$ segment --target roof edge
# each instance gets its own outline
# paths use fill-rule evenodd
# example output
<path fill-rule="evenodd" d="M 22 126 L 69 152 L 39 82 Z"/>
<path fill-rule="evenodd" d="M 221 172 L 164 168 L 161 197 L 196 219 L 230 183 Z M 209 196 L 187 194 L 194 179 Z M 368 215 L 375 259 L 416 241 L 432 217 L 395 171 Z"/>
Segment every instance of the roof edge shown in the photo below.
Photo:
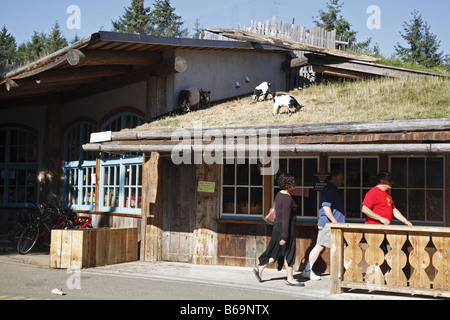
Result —
<path fill-rule="evenodd" d="M 279 136 L 314 135 L 327 134 L 360 133 L 388 133 L 401 132 L 424 131 L 437 131 L 450 130 L 450 118 L 430 118 L 428 119 L 390 120 L 379 121 L 353 122 L 319 123 L 287 125 L 265 126 L 233 127 L 220 127 L 196 129 L 182 129 L 184 133 L 192 135 L 199 134 L 203 135 L 205 131 L 210 130 L 221 131 L 225 137 L 227 132 L 236 136 L 257 136 L 260 134 L 272 135 L 277 130 Z M 112 141 L 131 140 L 147 140 L 170 139 L 175 131 L 181 129 L 175 128 L 172 130 L 131 130 L 119 132 L 113 132 L 111 136 Z"/>
<path fill-rule="evenodd" d="M 90 36 L 82 39 L 53 53 L 43 57 L 30 63 L 1 75 L 0 76 L 0 84 L 5 83 L 6 79 L 14 77 L 20 74 L 42 66 L 47 64 L 53 60 L 65 54 L 70 50 L 75 49 L 79 49 L 85 47 L 89 44 L 94 40 L 98 39 L 98 33 L 95 33 Z"/>

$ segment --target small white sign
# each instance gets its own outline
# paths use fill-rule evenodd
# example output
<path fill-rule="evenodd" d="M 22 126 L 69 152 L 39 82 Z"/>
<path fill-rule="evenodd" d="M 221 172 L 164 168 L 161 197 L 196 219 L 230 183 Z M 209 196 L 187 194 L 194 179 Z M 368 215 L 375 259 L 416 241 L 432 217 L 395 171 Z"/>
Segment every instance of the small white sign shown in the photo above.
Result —
<path fill-rule="evenodd" d="M 110 131 L 106 131 L 104 132 L 92 133 L 90 139 L 90 143 L 94 143 L 110 141 L 112 140 L 111 137 L 112 132 Z"/>

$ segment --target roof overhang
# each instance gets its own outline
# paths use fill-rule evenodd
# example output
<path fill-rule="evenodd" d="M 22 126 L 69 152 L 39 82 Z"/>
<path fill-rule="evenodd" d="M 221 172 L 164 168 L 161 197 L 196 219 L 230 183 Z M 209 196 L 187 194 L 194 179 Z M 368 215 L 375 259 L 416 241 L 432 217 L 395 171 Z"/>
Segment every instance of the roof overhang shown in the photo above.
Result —
<path fill-rule="evenodd" d="M 289 54 L 289 50 L 258 44 L 253 45 L 245 42 L 174 38 L 100 31 L 70 45 L 56 52 L 25 65 L 0 76 L 0 102 L 3 107 L 9 104 L 38 104 L 53 95 L 60 95 L 62 101 L 78 99 L 88 95 L 108 90 L 128 84 L 145 80 L 147 76 L 154 76 L 167 77 L 186 70 L 187 64 L 182 57 L 168 58 L 164 59 L 163 52 L 175 49 L 198 50 L 240 51 L 257 52 L 277 52 Z"/>
<path fill-rule="evenodd" d="M 214 128 L 198 130 L 132 131 L 114 132 L 109 135 L 107 141 L 89 143 L 82 146 L 85 151 L 120 153 L 136 152 L 143 153 L 157 152 L 166 153 L 181 152 L 185 153 L 206 152 L 220 153 L 225 156 L 230 155 L 247 154 L 263 152 L 296 153 L 334 153 L 338 154 L 411 153 L 429 154 L 450 152 L 450 117 L 439 119 L 428 119 L 338 123 L 304 124 L 299 125 L 237 128 Z"/>

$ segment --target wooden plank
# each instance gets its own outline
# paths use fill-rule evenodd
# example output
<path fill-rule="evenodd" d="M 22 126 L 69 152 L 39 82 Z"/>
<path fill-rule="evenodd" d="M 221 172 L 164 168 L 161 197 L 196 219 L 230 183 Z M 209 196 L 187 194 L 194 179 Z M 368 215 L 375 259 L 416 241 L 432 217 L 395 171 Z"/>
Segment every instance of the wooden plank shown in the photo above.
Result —
<path fill-rule="evenodd" d="M 331 231 L 331 237 L 330 260 L 331 264 L 330 268 L 331 282 L 331 294 L 337 294 L 342 292 L 341 287 L 341 283 L 343 279 L 344 267 L 343 269 L 344 257 L 344 250 L 343 234 L 341 229 L 333 228 Z"/>
<path fill-rule="evenodd" d="M 84 238 L 84 234 L 82 230 L 70 230 L 71 240 L 71 250 L 70 263 L 69 268 L 74 268 L 72 267 L 78 268 L 80 269 L 84 267 L 83 265 L 83 261 L 84 251 L 83 253 L 84 245 L 83 246 Z"/>
<path fill-rule="evenodd" d="M 73 230 L 64 230 L 67 231 L 62 233 L 61 254 L 61 263 L 60 268 L 69 268 L 71 265 L 72 244 L 72 236 Z"/>
<path fill-rule="evenodd" d="M 413 288 L 407 287 L 401 287 L 378 285 L 370 285 L 348 282 L 342 282 L 341 285 L 342 288 L 356 289 L 360 289 L 374 291 L 378 291 L 399 293 L 417 295 L 424 295 L 436 297 L 443 297 L 450 298 L 450 292 L 446 291 L 426 289 Z"/>
<path fill-rule="evenodd" d="M 433 281 L 433 289 L 437 290 L 441 290 L 450 291 L 450 250 L 449 252 L 450 244 L 450 237 L 445 237 L 441 235 L 433 235 L 433 243 L 437 250 L 432 257 L 432 261 L 433 265 L 437 271 L 437 273 Z"/>
<path fill-rule="evenodd" d="M 330 73 L 336 73 L 337 76 L 346 74 L 350 76 L 353 75 L 356 77 L 358 76 L 362 78 L 384 77 L 401 78 L 421 77 L 430 76 L 434 76 L 449 77 L 449 75 L 430 72 L 425 71 L 391 66 L 367 62 L 368 61 L 361 61 L 353 60 L 351 61 L 339 59 L 327 56 L 308 53 L 304 55 L 308 58 L 308 64 L 313 65 L 314 70 L 322 73 L 329 69 Z"/>
<path fill-rule="evenodd" d="M 145 261 L 160 261 L 162 257 L 163 215 L 163 202 L 162 204 L 163 194 L 162 190 L 163 185 L 160 179 L 162 171 L 162 163 L 159 153 L 151 153 L 150 159 L 144 155 L 143 174 L 142 200 L 143 204 L 142 208 L 143 212 L 142 227 L 143 232 L 141 236 L 141 258 Z M 156 183 L 150 179 L 152 170 L 157 170 L 157 181 L 156 194 L 152 195 L 155 190 L 151 191 L 149 186 Z M 149 200 L 154 199 L 154 204 Z"/>
<path fill-rule="evenodd" d="M 62 237 L 62 233 L 57 230 L 52 230 L 51 233 L 51 240 L 50 255 L 49 266 L 52 268 L 60 268 L 61 266 L 61 253 Z"/>
<path fill-rule="evenodd" d="M 107 264 L 108 259 L 109 237 L 109 233 L 108 233 L 106 228 L 102 228 L 96 231 L 96 265 L 98 266 L 102 266 Z"/>
<path fill-rule="evenodd" d="M 407 278 L 402 269 L 406 266 L 407 262 L 407 258 L 406 254 L 402 250 L 402 248 L 407 239 L 407 233 L 395 232 L 386 235 L 388 241 L 392 249 L 388 252 L 386 256 L 386 260 L 389 265 L 391 269 L 387 278 L 387 286 L 398 286 L 407 287 Z"/>
<path fill-rule="evenodd" d="M 411 227 L 400 225 L 382 225 L 368 224 L 346 223 L 337 223 L 335 224 L 328 224 L 332 229 L 336 228 L 344 230 L 361 230 L 382 231 L 380 232 L 389 231 L 397 231 L 419 233 L 436 233 L 441 234 L 450 235 L 450 228 L 448 227 L 419 226 L 415 226 Z"/>
<path fill-rule="evenodd" d="M 313 52 L 324 53 L 334 56 L 363 61 L 377 61 L 380 59 L 371 56 L 341 51 L 335 49 L 325 48 L 318 46 L 316 41 L 315 45 L 310 45 L 297 42 L 291 40 L 278 38 L 273 36 L 264 35 L 260 35 L 249 32 L 238 30 L 219 28 L 205 28 L 206 31 L 219 34 L 223 36 L 237 40 L 250 42 L 251 43 L 259 43 L 292 50 L 297 50 Z"/>
<path fill-rule="evenodd" d="M 424 234 L 409 234 L 408 238 L 413 248 L 409 256 L 409 263 L 414 269 L 410 277 L 410 286 L 416 288 L 429 289 L 431 286 L 430 280 L 426 274 L 425 270 L 428 266 L 430 262 L 430 258 L 428 253 L 426 252 L 425 248 L 430 240 L 430 236 L 428 232 Z"/>
<path fill-rule="evenodd" d="M 365 278 L 366 284 L 371 285 L 384 285 L 385 283 L 384 275 L 380 267 L 384 261 L 384 253 L 380 246 L 383 241 L 385 236 L 383 232 L 374 233 L 370 232 L 365 232 L 365 238 L 368 244 L 368 247 L 365 252 L 365 259 L 369 266 L 366 273 Z"/>
<path fill-rule="evenodd" d="M 348 245 L 344 252 L 345 261 L 349 264 L 343 276 L 344 281 L 359 282 L 363 282 L 363 276 L 359 269 L 359 264 L 363 258 L 362 249 L 358 246 L 363 236 L 361 232 L 349 232 L 344 232 L 344 238 Z"/>

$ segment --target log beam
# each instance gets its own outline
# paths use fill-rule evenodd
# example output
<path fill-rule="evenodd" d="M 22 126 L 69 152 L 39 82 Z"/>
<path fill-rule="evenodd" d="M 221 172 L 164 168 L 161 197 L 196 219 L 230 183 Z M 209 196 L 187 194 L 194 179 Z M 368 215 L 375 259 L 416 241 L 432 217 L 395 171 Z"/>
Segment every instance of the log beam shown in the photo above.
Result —
<path fill-rule="evenodd" d="M 90 50 L 81 51 L 76 49 L 71 49 L 66 55 L 68 63 L 72 66 L 89 66 L 112 65 L 153 65 L 162 62 L 162 54 L 157 52 L 153 53 L 141 52 L 112 51 Z"/>
<path fill-rule="evenodd" d="M 309 65 L 308 58 L 304 57 L 298 57 L 300 58 L 296 58 L 289 60 L 285 61 L 282 66 L 282 67 L 285 72 L 289 70 L 289 69 L 303 67 Z"/>

